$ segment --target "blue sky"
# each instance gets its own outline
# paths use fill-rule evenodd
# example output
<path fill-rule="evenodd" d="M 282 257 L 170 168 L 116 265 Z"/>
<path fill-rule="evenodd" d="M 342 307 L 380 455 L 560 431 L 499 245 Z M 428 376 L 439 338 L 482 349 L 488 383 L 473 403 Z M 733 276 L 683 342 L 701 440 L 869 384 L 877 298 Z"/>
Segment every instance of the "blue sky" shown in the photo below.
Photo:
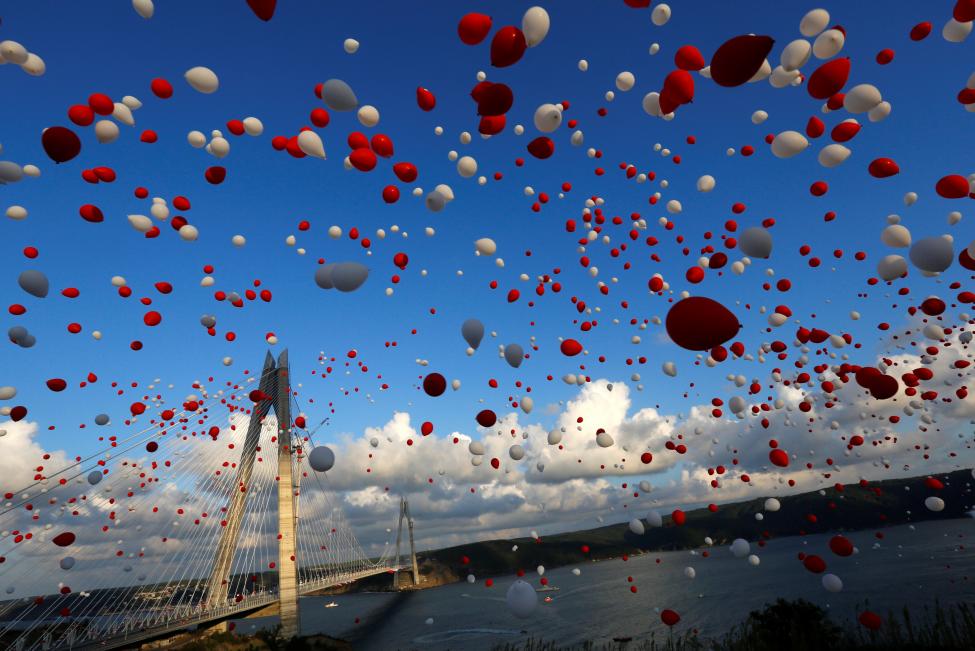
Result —
<path fill-rule="evenodd" d="M 473 430 L 473 415 L 484 407 L 506 412 L 506 397 L 523 395 L 516 381 L 532 387 L 538 420 L 544 422 L 543 406 L 576 395 L 558 379 L 579 366 L 558 352 L 558 336 L 575 337 L 591 352 L 584 362 L 591 377 L 623 380 L 640 371 L 646 389 L 633 402 L 673 413 L 729 393 L 726 373 L 767 377 L 771 365 L 730 361 L 714 369 L 693 369 L 693 354 L 673 346 L 656 326 L 642 333 L 626 323 L 667 314 L 667 298 L 647 295 L 646 280 L 659 271 L 676 289 L 723 300 L 746 325 L 741 339 L 749 348 L 775 337 L 791 343 L 792 326 L 770 337 L 755 307 L 787 303 L 804 324 L 851 334 L 865 345 L 853 362 L 871 363 L 877 351 L 877 322 L 901 322 L 905 313 L 864 283 L 886 251 L 878 239 L 886 214 L 900 213 L 917 237 L 947 233 L 946 213 L 966 207 L 934 196 L 933 183 L 945 173 L 967 174 L 971 146 L 964 121 L 973 118 L 953 99 L 971 71 L 967 45 L 946 43 L 938 32 L 951 7 L 902 2 L 835 7 L 832 22 L 848 30 L 843 55 L 853 58 L 852 83 L 875 83 L 894 107 L 890 120 L 867 124 L 852 143 L 852 159 L 832 171 L 818 166 L 814 156 L 825 137 L 793 160 L 774 159 L 762 139 L 819 115 L 830 128 L 848 114 L 823 115 L 803 88 L 773 89 L 765 82 L 727 90 L 697 77 L 697 96 L 671 123 L 651 118 L 639 106 L 644 93 L 659 89 L 678 46 L 693 43 L 708 57 L 721 42 L 739 33 L 766 33 L 777 39 L 771 61 L 793 37 L 805 9 L 786 3 L 675 3 L 672 21 L 662 28 L 621 2 L 551 4 L 549 37 L 510 69 L 490 68 L 487 43 L 465 47 L 456 36 L 456 22 L 467 11 L 488 10 L 497 26 L 519 23 L 527 4 L 449 2 L 409 3 L 282 3 L 270 24 L 257 20 L 242 2 L 160 3 L 152 20 L 144 21 L 125 2 L 96 5 L 40 1 L 5 6 L 0 36 L 17 40 L 45 59 L 48 73 L 35 79 L 10 66 L 0 67 L 6 101 L 0 104 L 0 158 L 41 165 L 43 176 L 0 188 L 4 205 L 23 204 L 31 214 L 24 222 L 3 221 L 0 242 L 4 304 L 23 302 L 26 316 L 4 315 L 4 326 L 26 325 L 39 341 L 31 350 L 5 344 L 0 363 L 0 383 L 18 386 L 18 400 L 41 425 L 43 447 L 81 453 L 96 449 L 93 433 L 76 427 L 107 411 L 119 422 L 142 388 L 118 397 L 108 382 L 172 383 L 171 402 L 179 402 L 197 378 L 237 379 L 243 368 L 258 369 L 269 330 L 289 349 L 295 376 L 320 409 L 308 410 L 313 422 L 325 416 L 324 404 L 333 401 L 337 410 L 321 439 L 385 422 L 399 409 L 436 424 L 438 432 Z M 78 129 L 85 147 L 77 160 L 54 167 L 39 146 L 42 128 L 67 122 L 66 110 L 93 92 L 136 96 L 145 103 L 114 145 L 98 145 L 89 129 Z M 709 229 L 717 236 L 739 200 L 748 206 L 736 219 L 744 228 L 774 216 L 775 253 L 768 265 L 755 264 L 743 277 L 709 275 L 698 287 L 683 281 Z M 423 189 L 447 182 L 458 199 L 434 215 L 401 184 L 402 200 L 385 206 L 379 192 L 395 180 L 388 160 L 368 174 L 342 170 L 346 134 L 358 130 L 391 136 L 399 159 L 417 164 Z M 321 133 L 329 159 L 296 159 L 270 148 L 272 135 L 294 135 L 321 102 L 311 93 L 316 82 L 341 77 L 383 116 L 377 129 L 364 130 L 352 114 L 336 114 Z M 579 219 L 585 198 L 599 195 L 609 216 L 640 212 L 650 224 L 626 257 L 613 261 L 602 244 L 588 247 L 601 279 L 621 278 L 605 298 L 580 265 L 575 235 L 564 232 L 565 219 Z M 184 243 L 166 225 L 158 239 L 146 240 L 126 224 L 126 214 L 148 214 L 150 204 L 131 195 L 137 185 L 168 199 L 184 194 L 193 204 L 186 217 L 202 231 L 198 242 Z M 527 133 L 479 140 L 475 106 L 468 96 L 478 70 L 513 87 L 516 99 L 508 124 L 525 124 Z M 218 161 L 185 143 L 188 130 L 224 129 L 226 121 L 253 115 L 265 122 L 262 138 L 232 137 L 226 183 L 208 186 L 202 170 Z M 573 149 L 565 126 L 555 134 L 556 154 L 544 162 L 526 154 L 535 106 L 563 100 L 585 134 L 586 146 Z M 312 280 L 317 259 L 362 261 L 372 269 L 368 283 L 352 295 L 321 291 Z M 273 303 L 248 302 L 242 311 L 213 300 L 213 289 L 244 292 L 255 278 L 274 293 Z M 310 375 L 321 349 L 341 367 L 350 348 L 370 369 L 323 380 Z M 469 359 L 458 329 L 472 315 L 500 334 Z M 434 370 L 462 381 L 463 390 L 432 400 L 417 390 L 419 376 Z M 43 270 L 53 282 L 50 297 L 36 300 L 18 290 L 16 276 L 29 267 Z M 526 347 L 534 335 L 541 349 L 517 371 L 496 357 L 495 344 L 517 342 Z M 483 174 L 504 174 L 484 187 L 457 175 L 447 151 L 475 156 Z M 221 77 L 216 95 L 196 94 L 181 78 L 186 68 L 207 65 Z M 517 275 L 550 273 L 559 266 L 564 291 L 539 298 Z M 669 189 L 626 181 L 617 165 L 624 160 L 670 181 Z M 597 329 L 581 334 L 571 295 L 602 308 Z M 891 180 L 871 179 L 866 165 L 878 155 L 894 158 L 903 171 Z M 120 174 L 115 184 L 89 185 L 80 178 L 82 168 L 109 165 Z M 327 227 L 357 228 L 374 242 L 370 258 L 357 241 L 328 239 Z M 473 240 L 495 238 L 505 269 L 473 255 Z M 384 296 L 397 251 L 407 252 L 411 261 L 392 297 Z M 636 87 L 606 103 L 603 96 L 623 69 L 635 73 Z M 794 283 L 788 294 L 761 290 L 765 265 Z M 684 203 L 673 232 L 655 225 L 669 197 Z M 219 332 L 235 331 L 236 342 L 208 337 L 197 321 L 203 312 L 217 315 Z M 140 296 L 150 296 L 165 320 L 155 330 L 142 325 Z M 159 75 L 173 82 L 177 94 L 166 102 L 151 95 L 148 82 Z M 438 95 L 436 111 L 423 114 L 412 99 L 419 84 Z M 84 203 L 96 203 L 107 216 L 103 224 L 84 223 L 76 211 Z M 936 23 L 931 38 L 916 44 L 906 34 L 921 19 Z M 917 299 L 940 288 L 915 274 L 908 283 Z M 123 301 L 108 280 L 124 275 L 135 294 Z M 693 187 L 702 173 L 717 178 L 716 191 L 700 195 Z M 525 185 L 554 198 L 535 214 Z M 812 270 L 796 251 L 808 243 L 824 265 Z M 410 235 L 377 241 L 375 231 L 395 224 Z M 878 66 L 873 55 L 888 46 L 898 53 L 891 66 Z M 43 384 L 50 377 L 66 378 L 71 388 L 54 395 Z M 806 188 L 817 179 L 831 184 L 826 197 L 812 198 Z M 205 263 L 216 267 L 214 288 L 198 287 Z M 680 166 L 652 151 L 658 142 L 683 158 Z M 758 151 L 749 159 L 723 153 L 748 143 Z M 676 361 L 681 375 L 669 379 L 659 371 L 663 361 Z M 139 143 L 141 129 L 157 130 L 158 144 Z M 283 242 L 292 233 L 308 253 L 302 257 Z M 101 378 L 95 388 L 76 388 L 89 371 Z M 911 189 L 923 198 L 908 210 L 900 199 Z M 362 42 L 355 56 L 342 51 L 347 36 Z M 176 291 L 163 297 L 151 287 L 168 280 Z M 692 255 L 684 257 L 673 237 L 684 234 Z M 771 116 L 758 127 L 748 117 L 759 108 Z M 457 135 L 466 130 L 476 134 L 473 144 L 461 147 Z M 82 292 L 73 302 L 58 295 L 68 285 Z M 954 230 L 957 244 L 968 244 L 964 222 Z M 26 245 L 41 249 L 37 261 L 20 255 Z M 589 145 L 605 152 L 599 162 L 584 156 Z M 516 286 L 523 298 L 510 306 L 504 296 Z M 653 251 L 641 244 L 646 234 L 662 240 Z M 625 358 L 647 356 L 645 366 L 626 366 Z M 625 229 L 607 228 L 615 242 L 625 241 Z M 563 200 L 555 198 L 563 181 L 574 186 Z M 239 232 L 248 245 L 236 250 L 229 241 Z M 85 328 L 79 336 L 64 330 L 74 320 Z M 657 207 L 646 201 L 656 189 L 664 193 Z M 867 262 L 853 262 L 854 250 L 867 251 Z M 846 317 L 852 308 L 864 314 L 859 324 Z M 133 338 L 145 343 L 138 353 L 127 348 Z M 313 224 L 306 234 L 296 230 L 301 219 Z M 236 360 L 229 370 L 219 364 L 227 354 Z M 821 218 L 830 209 L 839 214 L 831 224 Z M 586 74 L 576 68 L 583 57 L 591 63 Z"/>

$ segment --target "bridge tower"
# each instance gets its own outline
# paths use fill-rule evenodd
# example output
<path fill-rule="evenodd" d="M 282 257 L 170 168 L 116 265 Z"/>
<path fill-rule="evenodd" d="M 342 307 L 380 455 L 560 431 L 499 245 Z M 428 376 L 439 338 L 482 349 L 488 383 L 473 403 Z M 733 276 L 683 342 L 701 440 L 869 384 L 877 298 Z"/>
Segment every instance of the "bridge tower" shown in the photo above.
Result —
<path fill-rule="evenodd" d="M 400 568 L 402 567 L 400 546 L 401 542 L 403 520 L 406 519 L 408 528 L 413 586 L 419 585 L 419 574 L 414 542 L 414 523 L 410 514 L 408 501 L 405 496 L 401 496 L 400 509 L 397 531 L 396 548 L 396 570 L 394 574 L 393 585 L 394 589 L 400 589 Z"/>
<path fill-rule="evenodd" d="M 234 487 L 227 510 L 226 521 L 216 550 L 205 602 L 212 607 L 228 601 L 227 587 L 237 545 L 263 422 L 272 408 L 278 423 L 277 439 L 278 447 L 278 512 L 279 556 L 277 566 L 279 579 L 278 592 L 282 635 L 287 639 L 299 634 L 299 625 L 296 544 L 298 485 L 292 471 L 292 453 L 290 402 L 291 393 L 287 349 L 278 357 L 277 364 L 269 351 L 266 356 L 258 387 L 262 399 L 253 406 Z"/>

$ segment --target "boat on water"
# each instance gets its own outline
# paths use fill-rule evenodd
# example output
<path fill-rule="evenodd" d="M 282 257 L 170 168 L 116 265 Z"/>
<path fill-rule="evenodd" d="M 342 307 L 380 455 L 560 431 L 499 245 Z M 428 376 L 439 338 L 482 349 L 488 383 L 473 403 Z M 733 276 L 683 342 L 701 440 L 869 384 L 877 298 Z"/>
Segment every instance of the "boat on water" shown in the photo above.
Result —
<path fill-rule="evenodd" d="M 324 605 L 325 608 L 333 608 L 338 606 L 338 604 L 336 602 L 332 601 Z"/>
<path fill-rule="evenodd" d="M 559 587 L 546 585 L 541 587 L 536 588 L 536 592 L 540 593 L 549 592 L 553 592 L 561 590 Z"/>

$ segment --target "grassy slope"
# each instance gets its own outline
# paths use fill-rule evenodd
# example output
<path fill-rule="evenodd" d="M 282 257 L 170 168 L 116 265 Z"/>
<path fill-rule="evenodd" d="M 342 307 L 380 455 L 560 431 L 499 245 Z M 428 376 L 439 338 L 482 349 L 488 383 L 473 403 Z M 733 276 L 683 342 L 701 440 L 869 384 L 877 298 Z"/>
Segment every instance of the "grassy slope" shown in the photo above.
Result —
<path fill-rule="evenodd" d="M 538 541 L 526 538 L 477 542 L 418 554 L 425 565 L 450 569 L 461 575 L 472 572 L 476 575 L 507 574 L 520 567 L 530 568 L 540 564 L 551 567 L 654 550 L 670 550 L 700 547 L 708 535 L 720 546 L 740 537 L 750 540 L 863 529 L 877 529 L 903 523 L 964 517 L 975 502 L 972 492 L 972 473 L 964 470 L 937 476 L 944 484 L 944 489 L 937 491 L 925 486 L 925 477 L 889 480 L 862 487 L 856 484 L 846 485 L 842 492 L 830 487 L 823 496 L 817 491 L 779 498 L 781 511 L 767 514 L 763 522 L 756 521 L 754 514 L 764 512 L 764 498 L 724 505 L 715 514 L 703 508 L 687 512 L 685 525 L 675 527 L 669 515 L 664 517 L 663 528 L 648 528 L 642 536 L 633 535 L 626 522 L 587 530 L 550 535 Z M 945 501 L 945 509 L 937 514 L 924 507 L 924 499 L 935 493 Z M 519 545 L 519 553 L 511 552 L 514 544 Z M 588 554 L 581 551 L 584 544 L 590 548 Z M 466 566 L 462 561 L 465 556 L 471 560 Z M 526 559 L 525 549 L 532 550 Z"/>

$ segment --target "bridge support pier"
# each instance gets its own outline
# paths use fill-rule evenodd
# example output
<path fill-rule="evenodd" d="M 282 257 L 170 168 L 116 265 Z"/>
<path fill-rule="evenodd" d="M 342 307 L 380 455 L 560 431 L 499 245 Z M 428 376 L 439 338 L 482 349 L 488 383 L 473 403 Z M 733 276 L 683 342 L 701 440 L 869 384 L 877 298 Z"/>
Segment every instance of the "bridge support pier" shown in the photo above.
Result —
<path fill-rule="evenodd" d="M 403 520 L 406 519 L 408 527 L 410 549 L 412 582 L 412 586 L 418 586 L 420 581 L 418 566 L 415 550 L 413 529 L 414 524 L 410 514 L 408 501 L 406 497 L 401 496 L 400 511 L 397 530 L 396 549 L 396 564 L 397 568 L 402 567 L 400 547 L 401 541 Z M 393 588 L 398 590 L 401 586 L 400 571 L 398 568 L 394 573 L 393 582 Z"/>

